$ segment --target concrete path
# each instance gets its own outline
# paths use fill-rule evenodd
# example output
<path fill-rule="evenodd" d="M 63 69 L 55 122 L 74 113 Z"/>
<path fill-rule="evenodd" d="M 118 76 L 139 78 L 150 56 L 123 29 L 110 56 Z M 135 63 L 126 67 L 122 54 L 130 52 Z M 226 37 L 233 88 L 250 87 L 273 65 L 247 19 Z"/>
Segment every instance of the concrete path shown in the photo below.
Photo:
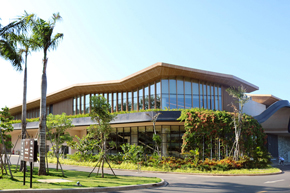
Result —
<path fill-rule="evenodd" d="M 168 185 L 163 187 L 157 188 L 146 189 L 119 191 L 120 192 L 130 192 L 128 193 L 143 192 L 145 193 L 150 192 L 214 192 L 231 192 L 236 193 L 245 192 L 249 193 L 276 192 L 290 192 L 290 165 L 283 166 L 278 166 L 284 173 L 276 175 L 258 176 L 208 176 L 196 175 L 182 174 L 160 173 L 153 173 L 147 172 L 137 173 L 136 171 L 118 170 L 114 170 L 117 175 L 141 176 L 152 177 L 158 177 L 163 179 L 168 182 Z M 89 167 L 71 166 L 64 165 L 63 168 L 66 170 L 85 171 L 89 172 L 93 169 Z M 13 156 L 11 160 L 14 165 L 17 161 L 17 157 Z M 49 167 L 55 167 L 55 164 L 49 164 Z M 106 173 L 111 173 L 111 170 L 105 170 Z"/>

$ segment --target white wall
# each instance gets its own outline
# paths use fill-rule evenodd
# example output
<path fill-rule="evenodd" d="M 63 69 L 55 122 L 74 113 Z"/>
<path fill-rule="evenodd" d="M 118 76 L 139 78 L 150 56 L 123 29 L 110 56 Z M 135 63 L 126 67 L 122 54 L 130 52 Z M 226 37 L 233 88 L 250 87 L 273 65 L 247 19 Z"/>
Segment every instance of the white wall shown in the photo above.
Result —
<path fill-rule="evenodd" d="M 254 116 L 261 114 L 262 112 L 266 110 L 266 105 L 262 104 L 259 103 L 251 100 L 250 100 L 244 105 L 243 112 L 244 113 L 245 113 L 249 115 Z"/>

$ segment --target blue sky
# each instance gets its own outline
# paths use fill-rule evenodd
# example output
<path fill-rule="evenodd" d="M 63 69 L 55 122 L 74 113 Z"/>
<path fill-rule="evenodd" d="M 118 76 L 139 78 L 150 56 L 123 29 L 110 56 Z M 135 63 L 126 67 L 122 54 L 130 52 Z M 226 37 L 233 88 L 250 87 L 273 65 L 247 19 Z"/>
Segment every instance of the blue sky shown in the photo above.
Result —
<path fill-rule="evenodd" d="M 272 94 L 282 99 L 290 100 L 290 92 L 288 88 L 290 63 L 289 55 L 290 51 L 290 1 L 207 1 L 181 0 L 177 1 L 163 0 L 154 1 L 118 0 L 87 0 L 77 1 L 69 0 L 31 1 L 12 0 L 1 2 L 0 13 L 1 23 L 4 25 L 26 11 L 35 14 L 44 19 L 51 17 L 52 13 L 59 12 L 64 20 L 58 23 L 54 31 L 64 33 L 64 38 L 57 49 L 48 53 L 48 94 L 76 83 L 92 82 L 121 79 L 131 74 L 157 62 L 163 62 L 200 69 L 234 75 L 260 87 L 254 94 Z M 0 97 L 0 108 L 5 106 L 11 107 L 22 103 L 22 91 L 23 73 L 14 71 L 9 62 L 0 59 L 0 80 L 1 84 Z M 40 97 L 40 86 L 42 59 L 42 52 L 32 52 L 28 59 L 28 100 L 32 100 Z"/>

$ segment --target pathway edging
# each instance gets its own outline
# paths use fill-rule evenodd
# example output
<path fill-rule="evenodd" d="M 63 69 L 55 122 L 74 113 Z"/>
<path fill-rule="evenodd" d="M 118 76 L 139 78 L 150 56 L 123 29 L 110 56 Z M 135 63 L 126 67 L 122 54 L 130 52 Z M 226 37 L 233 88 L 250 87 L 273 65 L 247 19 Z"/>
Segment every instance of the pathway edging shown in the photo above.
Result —
<path fill-rule="evenodd" d="M 160 187 L 166 185 L 166 181 L 163 180 L 165 179 L 161 179 L 161 182 L 149 184 L 135 185 L 124 186 L 114 187 L 105 187 L 85 188 L 80 188 L 60 189 L 14 189 L 4 190 L 0 190 L 0 192 L 11 193 L 51 193 L 49 192 L 58 193 L 84 193 L 103 192 L 120 191 L 129 190 L 144 189 L 149 188 Z"/>

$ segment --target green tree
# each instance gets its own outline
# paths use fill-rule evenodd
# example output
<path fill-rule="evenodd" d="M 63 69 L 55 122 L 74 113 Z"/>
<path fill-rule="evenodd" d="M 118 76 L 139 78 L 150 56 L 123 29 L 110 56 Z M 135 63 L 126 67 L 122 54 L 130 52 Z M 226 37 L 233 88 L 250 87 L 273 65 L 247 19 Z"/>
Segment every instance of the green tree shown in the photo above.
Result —
<path fill-rule="evenodd" d="M 104 176 L 104 161 L 107 161 L 106 153 L 107 151 L 107 140 L 111 131 L 112 127 L 110 125 L 110 121 L 114 120 L 115 115 L 110 114 L 109 109 L 110 111 L 111 107 L 109 103 L 107 103 L 107 99 L 106 99 L 100 95 L 96 96 L 91 97 L 91 111 L 90 116 L 92 120 L 93 121 L 97 123 L 88 127 L 88 133 L 87 137 L 91 139 L 96 140 L 98 141 L 97 146 L 99 147 L 100 153 L 100 158 L 98 162 L 100 162 L 101 169 L 101 173 L 102 179 Z M 115 146 L 111 142 L 110 147 Z"/>
<path fill-rule="evenodd" d="M 12 172 L 11 171 L 7 154 L 7 149 L 12 148 L 13 145 L 12 144 L 10 140 L 11 139 L 11 135 L 7 133 L 9 133 L 13 131 L 13 127 L 10 121 L 13 120 L 13 116 L 11 116 L 9 112 L 9 108 L 6 107 L 1 109 L 0 112 L 0 136 L 1 134 L 0 143 L 0 153 L 1 171 L 3 177 L 3 166 L 6 171 L 7 174 L 6 165 L 7 163 L 10 174 L 11 178 L 13 178 Z M 3 149 L 5 154 L 4 156 L 5 160 L 3 161 L 2 151 Z"/>
<path fill-rule="evenodd" d="M 40 143 L 39 141 L 40 146 L 39 150 L 40 159 L 39 170 L 38 175 L 46 175 L 45 164 L 45 156 L 46 152 L 45 149 L 46 134 L 45 136 L 46 130 L 45 132 L 46 126 L 46 105 L 47 83 L 47 78 L 46 74 L 47 64 L 48 59 L 47 58 L 47 52 L 51 50 L 55 50 L 57 47 L 60 41 L 63 37 L 63 33 L 58 33 L 53 35 L 55 25 L 57 21 L 61 20 L 61 16 L 57 13 L 52 15 L 52 19 L 48 21 L 38 18 L 32 21 L 32 39 L 35 45 L 36 45 L 35 50 L 42 50 L 44 55 L 43 60 L 43 66 L 41 84 L 41 89 L 40 112 L 40 122 L 39 127 Z"/>
<path fill-rule="evenodd" d="M 234 148 L 234 159 L 237 161 L 239 159 L 240 153 L 239 138 L 240 140 L 241 131 L 244 124 L 243 121 L 243 108 L 245 104 L 249 99 L 245 93 L 246 93 L 246 89 L 242 86 L 240 87 L 234 88 L 236 87 L 231 87 L 227 89 L 226 90 L 230 96 L 237 100 L 234 102 L 238 103 L 239 106 L 238 107 L 236 106 L 232 103 L 231 105 L 234 110 L 233 118 L 233 122 L 235 130 L 235 140 L 231 151 L 231 153 Z"/>
<path fill-rule="evenodd" d="M 59 155 L 61 147 L 63 143 L 72 141 L 72 136 L 68 133 L 68 129 L 69 129 L 75 126 L 72 123 L 72 119 L 67 117 L 65 112 L 60 115 L 56 115 L 50 114 L 47 117 L 46 126 L 47 124 L 47 136 L 51 142 L 53 151 L 57 159 L 56 169 L 58 172 L 58 166 L 59 164 L 62 171 L 63 177 L 64 175 L 61 165 L 59 161 Z"/>
<path fill-rule="evenodd" d="M 86 160 L 87 157 L 91 157 L 89 156 L 92 155 L 93 151 L 97 146 L 98 145 L 98 141 L 90 139 L 90 138 L 85 135 L 81 138 L 76 135 L 76 137 L 75 135 L 76 141 L 71 141 L 67 143 L 72 149 L 78 150 L 77 154 L 80 154 L 80 158 L 82 158 L 78 161 Z"/>

